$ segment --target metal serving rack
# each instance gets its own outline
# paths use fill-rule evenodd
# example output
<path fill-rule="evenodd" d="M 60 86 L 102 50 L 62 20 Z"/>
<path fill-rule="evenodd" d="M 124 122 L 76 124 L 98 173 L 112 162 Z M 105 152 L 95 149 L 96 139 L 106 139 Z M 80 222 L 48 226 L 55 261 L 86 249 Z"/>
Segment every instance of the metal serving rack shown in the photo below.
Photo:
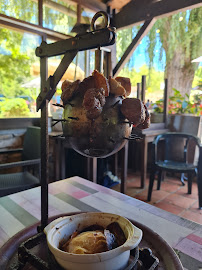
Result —
<path fill-rule="evenodd" d="M 59 82 L 70 64 L 79 51 L 89 50 L 105 46 L 114 45 L 116 36 L 115 32 L 115 28 L 109 26 L 110 24 L 110 19 L 107 13 L 103 11 L 101 11 L 95 14 L 91 22 L 91 27 L 92 31 L 84 34 L 78 35 L 74 37 L 69 39 L 56 42 L 51 44 L 47 44 L 44 40 L 41 44 L 36 50 L 36 56 L 40 57 L 41 92 L 37 98 L 37 110 L 41 109 L 41 225 L 38 231 L 42 231 L 48 223 L 48 151 L 49 147 L 48 126 L 48 104 L 51 99 L 56 91 L 56 87 Z M 60 63 L 53 76 L 50 76 L 47 80 L 48 68 L 47 63 L 48 57 L 56 56 L 64 54 L 64 56 Z M 96 20 L 100 17 L 104 17 L 104 28 L 96 30 L 95 24 Z"/>

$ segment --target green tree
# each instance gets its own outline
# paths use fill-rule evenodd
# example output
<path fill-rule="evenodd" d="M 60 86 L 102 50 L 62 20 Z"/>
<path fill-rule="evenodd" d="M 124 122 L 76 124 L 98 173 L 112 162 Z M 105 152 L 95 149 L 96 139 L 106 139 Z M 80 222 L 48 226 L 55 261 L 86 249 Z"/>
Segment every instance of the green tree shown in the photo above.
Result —
<path fill-rule="evenodd" d="M 196 89 L 202 90 L 202 66 L 198 66 L 200 67 L 196 70 L 195 75 L 193 82 L 192 87 Z"/>
<path fill-rule="evenodd" d="M 30 77 L 30 64 L 31 60 L 27 53 L 21 53 L 21 44 L 23 36 L 22 34 L 17 32 L 6 29 L 0 29 L 0 38 L 1 50 L 4 52 L 0 54 L 0 92 L 7 97 L 14 97 L 23 93 L 23 89 L 20 85 L 24 82 L 25 78 Z"/>
<path fill-rule="evenodd" d="M 198 8 L 184 12 L 181 12 L 172 16 L 160 19 L 154 25 L 149 34 L 148 52 L 149 58 L 149 62 L 150 66 L 153 64 L 155 55 L 157 41 L 160 39 L 160 49 L 159 58 L 161 61 L 164 50 L 166 56 L 166 60 L 165 77 L 168 78 L 169 86 L 169 95 L 174 87 L 179 90 L 183 96 L 187 93 L 189 95 L 192 87 L 192 83 L 194 79 L 195 72 L 198 67 L 198 63 L 192 63 L 191 61 L 195 58 L 201 55 L 202 51 L 202 29 L 201 25 L 202 19 L 202 8 Z"/>
<path fill-rule="evenodd" d="M 134 35 L 135 36 L 136 32 L 137 34 L 137 28 L 135 27 L 132 28 L 128 28 L 118 31 L 117 31 L 116 48 L 116 53 L 117 61 L 119 61 L 125 51 L 130 44 Z M 127 64 L 126 67 L 128 64 L 127 62 Z"/>
<path fill-rule="evenodd" d="M 30 72 L 30 66 L 34 59 L 33 50 L 28 50 L 25 44 L 23 44 L 23 40 L 24 34 L 21 32 L 14 31 L 5 28 L 1 28 L 0 31 L 0 93 L 4 95 L 9 98 L 12 98 L 18 95 L 29 95 L 29 90 L 21 87 L 24 82 L 31 77 Z M 0 13 L 33 23 L 37 23 L 37 4 L 32 1 L 22 0 L 10 0 L 8 1 L 4 0 L 0 2 Z"/>
<path fill-rule="evenodd" d="M 30 72 L 30 68 L 33 62 L 39 61 L 39 58 L 35 56 L 35 48 L 40 45 L 40 40 L 37 36 L 8 29 L 4 28 L 0 28 L 0 94 L 4 94 L 7 98 L 11 98 L 22 95 L 36 96 L 36 90 L 24 88 L 21 85 L 32 79 Z M 0 12 L 9 16 L 36 24 L 38 23 L 38 6 L 36 2 L 24 0 L 2 0 L 0 3 Z M 45 7 L 44 12 L 44 24 L 57 31 L 63 32 L 67 33 L 76 21 L 76 18 L 71 17 L 49 8 Z M 59 3 L 69 6 L 61 1 L 56 1 Z M 75 11 L 75 5 L 71 7 Z"/>
<path fill-rule="evenodd" d="M 162 71 L 157 71 L 153 68 L 149 69 L 149 68 L 145 63 L 137 72 L 134 68 L 130 70 L 127 66 L 123 69 L 122 70 L 119 75 L 121 76 L 128 77 L 130 78 L 132 86 L 135 87 L 139 81 L 140 84 L 142 77 L 142 75 L 146 75 L 147 77 L 146 100 L 147 99 L 149 99 L 153 101 L 153 102 L 163 97 L 163 92 L 162 85 L 164 81 L 164 72 Z"/>
<path fill-rule="evenodd" d="M 25 100 L 20 98 L 16 98 L 14 99 L 6 99 L 6 100 L 1 102 L 1 111 L 0 109 L 1 116 L 6 118 L 9 117 L 23 117 L 31 115 Z"/>
<path fill-rule="evenodd" d="M 169 84 L 169 96 L 172 92 L 172 88 L 176 88 L 181 92 L 183 96 L 190 93 L 191 88 L 196 86 L 201 80 L 201 68 L 198 69 L 198 63 L 192 63 L 191 61 L 201 55 L 202 51 L 202 29 L 201 25 L 202 17 L 202 8 L 198 8 L 190 11 L 182 12 L 172 16 L 160 19 L 158 19 L 146 38 L 148 44 L 146 52 L 148 61 L 148 65 L 151 69 L 156 58 L 156 51 L 158 51 L 158 55 L 159 61 L 162 61 L 165 52 L 166 57 L 165 78 L 168 78 Z M 117 47 L 117 62 L 119 60 L 137 32 L 139 27 L 135 26 L 135 27 L 118 31 L 117 36 L 116 49 Z M 147 87 L 150 87 L 150 84 L 154 77 L 151 74 L 147 80 Z M 130 62 L 129 60 L 125 67 L 129 67 Z"/>

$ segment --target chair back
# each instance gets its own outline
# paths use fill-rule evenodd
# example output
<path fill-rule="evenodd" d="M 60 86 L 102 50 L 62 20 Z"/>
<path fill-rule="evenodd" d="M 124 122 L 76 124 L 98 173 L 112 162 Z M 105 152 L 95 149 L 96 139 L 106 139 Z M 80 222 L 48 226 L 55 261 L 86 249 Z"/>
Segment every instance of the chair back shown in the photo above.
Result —
<path fill-rule="evenodd" d="M 31 126 L 29 127 L 28 127 L 24 137 L 23 149 L 22 158 L 24 160 L 29 160 L 36 159 L 40 158 L 41 154 L 41 127 Z"/>
<path fill-rule="evenodd" d="M 160 142 L 164 141 L 164 149 L 163 160 L 172 161 L 183 162 L 187 162 L 188 155 L 188 149 L 191 149 L 189 148 L 191 140 L 194 144 L 193 152 L 195 152 L 195 145 L 200 146 L 200 139 L 193 135 L 177 132 L 169 132 L 156 136 L 153 143 L 155 146 L 155 161 L 159 160 L 158 156 L 159 150 L 158 151 L 158 146 Z M 193 162 L 193 157 L 192 160 Z"/>

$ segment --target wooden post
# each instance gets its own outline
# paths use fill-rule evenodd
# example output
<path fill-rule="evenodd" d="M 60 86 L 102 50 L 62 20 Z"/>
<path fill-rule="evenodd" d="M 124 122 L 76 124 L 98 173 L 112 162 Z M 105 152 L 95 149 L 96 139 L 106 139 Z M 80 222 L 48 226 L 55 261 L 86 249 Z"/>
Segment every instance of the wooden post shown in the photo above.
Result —
<path fill-rule="evenodd" d="M 107 52 L 105 52 L 104 55 L 104 59 L 103 68 L 105 77 L 109 78 L 109 76 L 112 76 L 112 68 L 111 55 L 111 51 Z"/>
<path fill-rule="evenodd" d="M 197 180 L 198 186 L 198 191 L 199 205 L 199 209 L 202 209 L 202 180 L 201 182 L 202 176 L 202 146 L 200 146 L 199 149 L 199 154 L 198 169 L 198 182 Z"/>
<path fill-rule="evenodd" d="M 121 169 L 122 167 L 121 172 L 121 193 L 125 194 L 126 192 L 126 186 L 127 188 L 126 184 L 127 176 L 128 158 L 128 141 L 122 149 L 121 152 Z"/>
<path fill-rule="evenodd" d="M 77 4 L 77 23 L 81 23 L 81 5 L 79 4 Z"/>
<path fill-rule="evenodd" d="M 144 75 L 142 75 L 142 84 L 141 95 L 141 99 L 145 104 L 145 97 L 146 83 L 146 76 Z"/>
<path fill-rule="evenodd" d="M 43 0 L 39 0 L 38 3 L 38 24 L 43 27 Z"/>
<path fill-rule="evenodd" d="M 140 99 L 140 83 L 137 83 L 137 99 Z"/>
<path fill-rule="evenodd" d="M 103 65 L 104 55 L 104 51 L 101 49 L 97 49 L 95 52 L 95 70 L 96 68 L 99 72 L 103 73 Z"/>
<path fill-rule="evenodd" d="M 165 124 L 166 126 L 167 122 L 168 108 L 168 79 L 165 79 L 165 83 L 164 94 L 164 104 L 163 117 L 163 121 Z"/>
<path fill-rule="evenodd" d="M 91 51 L 87 50 L 85 52 L 85 75 L 87 78 L 90 74 L 90 52 Z"/>
<path fill-rule="evenodd" d="M 118 176 L 118 152 L 116 152 L 112 157 L 112 173 L 116 176 Z"/>
<path fill-rule="evenodd" d="M 43 232 L 43 230 L 48 223 L 48 183 L 49 179 L 48 166 L 49 146 L 48 125 L 48 101 L 46 98 L 45 103 L 46 104 L 42 107 L 41 112 L 41 202 L 43 202 L 41 205 L 41 229 Z M 41 93 L 45 87 L 45 83 L 47 79 L 48 71 L 48 61 L 47 57 L 42 57 L 44 58 L 40 58 L 40 65 L 41 87 Z"/>

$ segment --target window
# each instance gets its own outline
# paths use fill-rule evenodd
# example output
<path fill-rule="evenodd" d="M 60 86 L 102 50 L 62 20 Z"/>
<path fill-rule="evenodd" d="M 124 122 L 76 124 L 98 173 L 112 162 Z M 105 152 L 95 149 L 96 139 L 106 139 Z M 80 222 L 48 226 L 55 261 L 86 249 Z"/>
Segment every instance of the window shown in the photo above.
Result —
<path fill-rule="evenodd" d="M 40 112 L 36 112 L 36 99 L 40 91 L 40 59 L 35 56 L 35 50 L 40 44 L 43 37 L 49 44 L 59 40 L 69 38 L 70 35 L 74 37 L 76 33 L 72 32 L 72 28 L 76 25 L 77 20 L 77 11 L 78 5 L 71 2 L 71 4 L 58 0 L 48 1 L 44 1 L 43 8 L 43 26 L 39 25 L 39 21 L 38 17 L 39 13 L 37 0 L 2 0 L 0 3 L 0 16 L 1 20 L 0 37 L 0 118 L 17 117 L 36 117 L 40 116 Z M 66 74 L 62 80 L 67 79 L 71 80 L 80 79 L 82 80 L 85 76 L 87 62 L 89 66 L 91 57 L 86 57 L 86 52 L 79 52 L 69 67 L 68 72 L 71 77 L 65 78 Z M 58 57 L 48 58 L 49 76 L 53 74 L 63 56 Z M 90 21 L 94 13 L 81 7 L 81 22 L 90 25 Z M 57 101 L 61 91 L 61 81 L 57 90 Z M 9 19 L 9 27 L 7 27 L 7 19 Z"/>
<path fill-rule="evenodd" d="M 11 17 L 35 24 L 38 24 L 38 5 L 37 1 L 25 0 L 1 0 L 0 3 L 0 13 Z"/>
<path fill-rule="evenodd" d="M 4 28 L 0 28 L 0 41 L 1 45 L 0 52 L 0 93 L 3 98 L 1 101 L 0 118 L 11 117 L 22 117 L 33 116 L 36 111 L 35 109 L 36 105 L 35 100 L 39 93 L 39 88 L 36 87 L 36 83 L 33 79 L 32 68 L 32 64 L 40 61 L 35 55 L 35 48 L 40 45 L 41 40 L 40 36 L 34 35 L 32 34 L 19 32 Z"/>
<path fill-rule="evenodd" d="M 61 1 L 56 1 L 58 2 L 51 2 L 51 5 L 48 1 L 44 3 L 43 14 L 43 18 L 44 18 L 43 22 L 43 26 L 52 29 L 52 30 L 66 34 L 70 34 L 73 27 L 76 23 L 77 19 L 77 6 L 72 4 L 70 5 Z"/>

